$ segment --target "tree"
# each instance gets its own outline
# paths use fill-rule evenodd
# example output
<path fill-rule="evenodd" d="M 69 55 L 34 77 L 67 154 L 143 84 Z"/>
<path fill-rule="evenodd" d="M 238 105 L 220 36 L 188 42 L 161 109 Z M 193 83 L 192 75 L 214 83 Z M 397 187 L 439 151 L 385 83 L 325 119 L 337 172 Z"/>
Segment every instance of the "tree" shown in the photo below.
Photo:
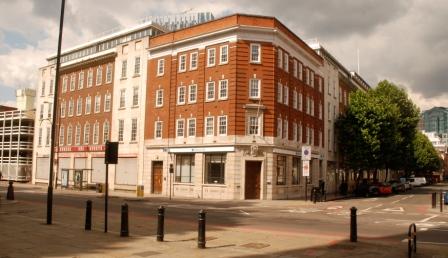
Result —
<path fill-rule="evenodd" d="M 405 91 L 399 88 L 394 84 L 387 81 L 381 81 L 376 88 L 367 92 L 357 91 L 351 95 L 350 104 L 345 113 L 341 115 L 336 124 L 339 148 L 343 156 L 343 159 L 346 166 L 357 171 L 385 169 L 387 174 L 388 169 L 403 169 L 408 168 L 413 156 L 412 147 L 412 142 L 414 138 L 419 116 L 419 110 L 408 97 Z"/>
<path fill-rule="evenodd" d="M 428 173 L 426 172 L 436 171 L 442 168 L 442 161 L 437 152 L 437 151 L 427 137 L 421 132 L 417 132 L 414 139 L 413 144 L 414 149 L 413 156 L 413 167 L 414 171 L 419 172 Z"/>

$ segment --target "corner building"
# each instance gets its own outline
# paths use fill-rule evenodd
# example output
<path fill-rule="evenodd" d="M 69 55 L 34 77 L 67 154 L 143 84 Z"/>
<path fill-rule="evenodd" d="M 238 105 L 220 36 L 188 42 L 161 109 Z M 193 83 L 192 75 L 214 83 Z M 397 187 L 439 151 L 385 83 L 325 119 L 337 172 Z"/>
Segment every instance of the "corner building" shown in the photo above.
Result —
<path fill-rule="evenodd" d="M 269 17 L 236 14 L 192 27 L 168 33 L 149 39 L 147 74 L 145 131 L 144 138 L 144 167 L 143 182 L 146 193 L 209 199 L 283 199 L 304 197 L 307 183 L 302 173 L 301 146 L 312 145 L 312 157 L 308 186 L 317 185 L 319 179 L 324 179 L 325 150 L 324 127 L 324 91 L 323 58 L 275 18 Z"/>

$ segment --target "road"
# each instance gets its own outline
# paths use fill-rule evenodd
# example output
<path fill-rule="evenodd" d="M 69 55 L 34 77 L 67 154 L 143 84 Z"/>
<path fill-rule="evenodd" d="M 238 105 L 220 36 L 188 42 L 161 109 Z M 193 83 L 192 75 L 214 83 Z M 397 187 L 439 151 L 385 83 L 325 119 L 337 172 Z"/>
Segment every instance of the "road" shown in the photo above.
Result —
<path fill-rule="evenodd" d="M 110 232 L 119 232 L 120 206 L 126 202 L 129 206 L 130 233 L 135 236 L 153 236 L 155 232 L 157 208 L 162 205 L 166 208 L 166 232 L 180 235 L 194 232 L 197 227 L 197 214 L 200 209 L 207 210 L 207 229 L 211 231 L 232 231 L 256 233 L 281 237 L 309 236 L 330 241 L 341 241 L 349 237 L 350 207 L 356 207 L 358 216 L 358 237 L 365 240 L 380 241 L 387 243 L 401 243 L 406 240 L 409 225 L 414 222 L 418 228 L 418 245 L 438 245 L 448 248 L 448 211 L 439 212 L 439 207 L 431 209 L 430 192 L 448 189 L 448 185 L 439 185 L 416 188 L 403 194 L 372 198 L 354 198 L 318 203 L 290 200 L 262 201 L 211 201 L 192 199 L 175 199 L 157 198 L 153 197 L 140 199 L 128 197 L 111 197 L 109 201 Z M 89 199 L 93 201 L 94 229 L 102 231 L 104 218 L 104 200 L 102 195 L 94 192 L 82 192 L 71 190 L 56 190 L 54 197 L 54 222 L 62 224 L 66 223 L 83 227 L 85 203 Z M 15 211 L 23 216 L 28 216 L 36 220 L 44 220 L 46 210 L 46 188 L 19 184 L 15 186 L 15 198 L 27 206 Z M 5 192 L 5 185 L 3 184 L 0 191 Z"/>

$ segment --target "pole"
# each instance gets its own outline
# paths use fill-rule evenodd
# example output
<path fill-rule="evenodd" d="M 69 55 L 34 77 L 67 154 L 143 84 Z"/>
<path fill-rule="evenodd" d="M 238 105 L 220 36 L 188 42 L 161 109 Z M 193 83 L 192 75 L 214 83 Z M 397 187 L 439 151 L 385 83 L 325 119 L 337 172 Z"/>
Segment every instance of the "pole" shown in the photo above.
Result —
<path fill-rule="evenodd" d="M 104 232 L 107 233 L 108 229 L 108 180 L 109 164 L 106 164 L 106 169 L 105 186 L 105 210 L 104 217 L 105 215 L 104 222 Z"/>
<path fill-rule="evenodd" d="M 436 208 L 436 201 L 437 203 L 436 198 L 437 193 L 435 192 L 433 192 L 432 195 L 432 208 Z"/>
<path fill-rule="evenodd" d="M 86 209 L 85 226 L 85 230 L 91 230 L 92 220 L 92 201 L 90 200 L 89 199 L 86 203 Z"/>
<path fill-rule="evenodd" d="M 205 238 L 206 230 L 206 214 L 204 210 L 200 210 L 198 214 L 198 248 L 200 249 L 204 249 L 206 246 L 206 236 Z"/>
<path fill-rule="evenodd" d="M 356 207 L 352 207 L 350 210 L 351 212 L 350 219 L 351 217 L 350 224 L 350 242 L 357 242 L 357 214 L 356 216 L 357 209 Z"/>
<path fill-rule="evenodd" d="M 157 241 L 162 242 L 163 242 L 164 238 L 164 216 L 165 208 L 162 206 L 161 205 L 158 209 L 158 216 L 157 233 Z"/>
<path fill-rule="evenodd" d="M 47 225 L 52 225 L 53 188 L 53 182 L 54 166 L 53 162 L 54 156 L 55 137 L 56 121 L 57 104 L 59 83 L 59 74 L 60 66 L 61 48 L 62 42 L 63 24 L 64 18 L 65 0 L 61 0 L 61 5 L 60 24 L 59 29 L 58 48 L 57 53 L 55 81 L 54 94 L 53 107 L 51 129 L 51 135 L 52 137 L 50 145 L 50 160 L 49 179 L 47 197 Z"/>
<path fill-rule="evenodd" d="M 307 191 L 308 177 L 305 177 L 305 201 L 307 201 Z"/>

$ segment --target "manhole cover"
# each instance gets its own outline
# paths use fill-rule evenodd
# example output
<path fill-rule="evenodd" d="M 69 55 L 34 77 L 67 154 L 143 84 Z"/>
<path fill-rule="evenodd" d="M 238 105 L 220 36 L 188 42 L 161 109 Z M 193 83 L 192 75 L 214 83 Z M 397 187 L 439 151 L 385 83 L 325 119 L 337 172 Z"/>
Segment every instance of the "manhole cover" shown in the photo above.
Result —
<path fill-rule="evenodd" d="M 256 249 L 260 249 L 265 248 L 271 245 L 263 243 L 249 243 L 247 244 L 241 245 L 242 247 Z"/>
<path fill-rule="evenodd" d="M 136 253 L 132 254 L 137 256 L 144 257 L 148 257 L 153 255 L 157 255 L 161 253 L 153 251 L 146 251 L 144 252 Z"/>

